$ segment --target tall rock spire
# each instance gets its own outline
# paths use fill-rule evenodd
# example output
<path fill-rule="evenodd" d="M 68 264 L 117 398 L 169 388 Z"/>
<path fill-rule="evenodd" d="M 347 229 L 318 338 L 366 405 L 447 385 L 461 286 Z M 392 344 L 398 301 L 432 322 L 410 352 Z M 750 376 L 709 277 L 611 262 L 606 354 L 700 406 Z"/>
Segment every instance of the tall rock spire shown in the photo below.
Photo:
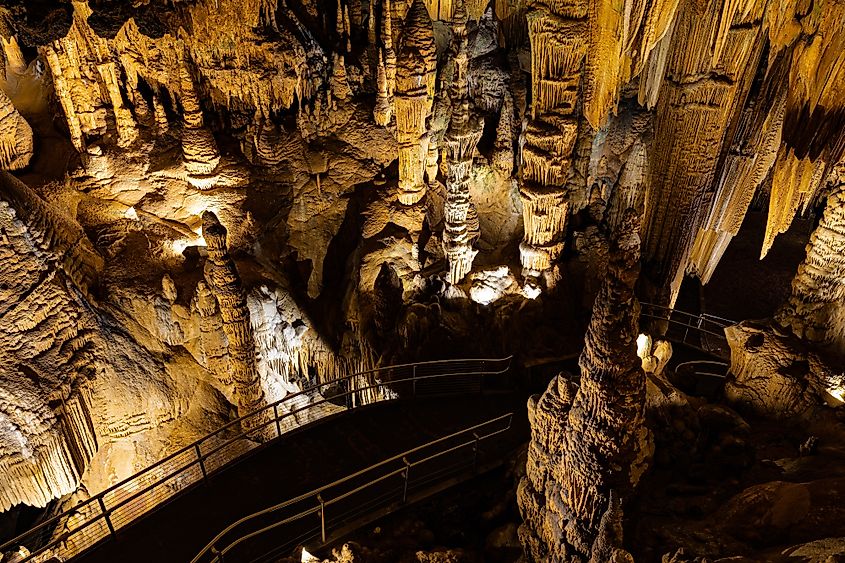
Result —
<path fill-rule="evenodd" d="M 245 291 L 239 274 L 227 246 L 227 231 L 213 212 L 205 211 L 202 216 L 203 224 L 203 236 L 208 246 L 208 256 L 204 273 L 205 279 L 217 299 L 221 316 L 223 320 L 223 330 L 228 340 L 228 349 L 231 361 L 232 376 L 239 416 L 244 416 L 265 406 L 265 398 L 257 367 L 255 341 Z M 245 426 L 251 429 L 264 421 L 265 417 L 257 416 L 249 419 Z"/>
<path fill-rule="evenodd" d="M 579 364 L 581 369 L 580 389 L 562 375 L 553 379 L 545 393 L 529 400 L 529 415 L 532 431 L 526 476 L 519 485 L 518 500 L 524 520 L 519 532 L 528 558 L 532 562 L 612 561 L 619 556 L 629 556 L 621 547 L 619 534 L 599 533 L 614 527 L 621 517 L 621 509 L 615 500 L 623 500 L 638 480 L 641 472 L 635 465 L 640 452 L 638 439 L 644 431 L 645 376 L 636 352 L 639 308 L 633 289 L 639 273 L 639 217 L 630 208 L 625 213 L 612 242 L 606 279 L 596 299 Z"/>
<path fill-rule="evenodd" d="M 468 82 L 467 78 L 468 62 L 466 27 L 467 17 L 461 1 L 454 12 L 453 27 L 454 78 L 451 87 L 452 115 L 449 127 L 445 135 L 447 179 L 446 183 L 447 195 L 445 205 L 445 227 L 443 235 L 443 248 L 449 265 L 448 282 L 458 284 L 470 270 L 477 251 L 472 247 L 477 234 L 469 228 L 468 216 L 472 205 L 468 183 L 473 163 L 473 154 L 482 134 L 483 126 L 472 112 L 468 95 Z"/>

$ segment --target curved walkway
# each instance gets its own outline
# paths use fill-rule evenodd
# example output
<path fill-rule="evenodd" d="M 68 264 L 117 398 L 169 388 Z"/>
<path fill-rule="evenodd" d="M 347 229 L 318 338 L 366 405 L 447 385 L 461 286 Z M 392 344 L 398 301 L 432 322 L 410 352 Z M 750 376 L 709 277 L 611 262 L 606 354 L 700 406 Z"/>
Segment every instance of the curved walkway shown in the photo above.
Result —
<path fill-rule="evenodd" d="M 515 413 L 511 430 L 496 440 L 495 446 L 503 456 L 518 447 L 528 436 L 524 397 L 512 394 L 480 395 L 466 397 L 400 401 L 368 406 L 332 417 L 331 424 L 317 424 L 284 435 L 279 439 L 244 456 L 232 466 L 210 477 L 206 484 L 198 484 L 180 496 L 117 532 L 113 538 L 102 543 L 74 561 L 111 563 L 180 562 L 190 561 L 216 533 L 238 518 L 251 514 L 272 504 L 302 494 L 378 461 L 434 439 L 509 412 Z"/>

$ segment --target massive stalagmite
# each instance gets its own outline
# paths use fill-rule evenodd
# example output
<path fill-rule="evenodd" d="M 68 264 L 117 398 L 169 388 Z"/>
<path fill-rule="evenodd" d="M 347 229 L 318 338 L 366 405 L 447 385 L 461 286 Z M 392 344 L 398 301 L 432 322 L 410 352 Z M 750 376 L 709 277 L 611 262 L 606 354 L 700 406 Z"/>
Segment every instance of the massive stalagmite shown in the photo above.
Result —
<path fill-rule="evenodd" d="M 245 291 L 233 259 L 229 254 L 227 243 L 227 230 L 212 211 L 204 211 L 203 216 L 203 235 L 208 245 L 208 259 L 205 266 L 205 278 L 219 304 L 219 308 L 223 321 L 223 329 L 228 341 L 228 348 L 238 410 L 241 416 L 247 415 L 265 406 L 265 396 L 257 370 L 255 341 Z M 245 423 L 247 427 L 253 427 L 260 424 L 266 417 L 255 416 L 248 419 Z"/>
<path fill-rule="evenodd" d="M 524 521 L 520 529 L 520 537 L 530 560 L 535 562 L 618 561 L 631 560 L 621 547 L 621 538 L 600 532 L 621 522 L 621 508 L 615 503 L 625 498 L 639 479 L 642 470 L 633 466 L 638 458 L 640 438 L 644 429 L 645 377 L 637 354 L 638 306 L 633 290 L 639 271 L 639 216 L 628 209 L 612 241 L 606 279 L 595 302 L 580 361 L 581 377 L 578 387 L 562 374 L 553 379 L 545 393 L 529 401 L 529 419 L 533 430 L 529 448 L 527 474 L 519 485 L 518 498 Z"/>

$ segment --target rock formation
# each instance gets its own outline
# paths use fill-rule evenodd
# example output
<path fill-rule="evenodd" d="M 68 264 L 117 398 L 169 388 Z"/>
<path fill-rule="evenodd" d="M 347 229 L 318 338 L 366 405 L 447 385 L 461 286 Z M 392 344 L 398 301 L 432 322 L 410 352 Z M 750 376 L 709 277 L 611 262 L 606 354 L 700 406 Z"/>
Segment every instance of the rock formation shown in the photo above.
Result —
<path fill-rule="evenodd" d="M 751 276 L 734 261 L 752 243 L 766 260 L 759 268 L 783 278 L 804 257 L 789 294 L 774 318 L 728 328 L 732 369 L 725 395 L 745 409 L 805 426 L 833 420 L 843 398 L 840 362 L 845 351 L 843 284 L 845 100 L 845 4 L 840 0 L 766 2 L 747 0 L 339 0 L 40 1 L 9 0 L 0 7 L 0 302 L 0 510 L 22 504 L 71 506 L 246 413 L 310 386 L 381 364 L 513 354 L 528 366 L 579 353 L 589 306 L 600 292 L 588 334 L 580 390 L 558 377 L 534 407 L 530 470 L 521 492 L 525 544 L 534 560 L 622 560 L 620 519 L 641 466 L 631 460 L 639 436 L 641 377 L 633 354 L 636 226 L 629 209 L 641 216 L 643 269 L 636 295 L 651 304 L 698 303 L 709 313 L 713 299 L 696 300 L 697 282 L 740 285 Z M 640 358 L 661 406 L 648 419 L 665 428 L 656 453 L 674 462 L 709 450 L 701 445 L 697 398 L 683 399 L 667 341 L 673 333 L 643 335 Z M 751 446 L 719 429 L 719 456 L 747 460 Z M 637 524 L 625 525 L 626 547 L 636 552 L 640 543 Z M 19 507 L 0 514 L 0 531 L 13 528 Z M 787 287 L 773 281 L 763 295 L 726 296 L 751 302 Z M 814 228 L 805 256 L 799 256 L 803 236 Z M 696 473 L 681 463 L 673 475 Z"/>
<path fill-rule="evenodd" d="M 263 407 L 266 403 L 256 364 L 255 338 L 250 320 L 250 313 L 241 279 L 227 245 L 227 230 L 212 211 L 204 211 L 203 216 L 203 235 L 208 245 L 208 260 L 205 266 L 205 279 L 219 305 L 219 310 L 223 321 L 222 326 L 228 342 L 228 349 L 236 400 L 240 416 L 245 416 Z M 256 416 L 245 421 L 248 428 L 259 425 L 266 417 Z"/>
<path fill-rule="evenodd" d="M 622 561 L 631 559 L 621 546 L 621 502 L 638 482 L 642 469 L 635 467 L 644 421 L 645 379 L 637 353 L 638 307 L 633 290 L 639 271 L 639 217 L 630 209 L 615 233 L 607 276 L 594 305 L 593 315 L 585 339 L 585 347 L 580 357 L 581 376 L 578 388 L 562 374 L 553 379 L 545 393 L 529 401 L 529 418 L 532 428 L 527 474 L 519 486 L 519 502 L 524 521 L 519 533 L 531 561 Z"/>
<path fill-rule="evenodd" d="M 458 4 L 453 21 L 454 73 L 451 94 L 452 112 L 449 127 L 444 138 L 445 150 L 444 159 L 447 172 L 446 187 L 447 194 L 444 213 L 445 223 L 443 238 L 443 249 L 449 265 L 448 282 L 454 284 L 460 283 L 470 270 L 477 251 L 472 248 L 478 233 L 471 228 L 469 214 L 472 206 L 468 184 L 468 177 L 472 168 L 475 148 L 482 133 L 482 127 L 477 117 L 473 115 L 470 107 L 467 78 L 468 65 L 466 27 L 466 14 L 463 9 L 463 4 Z"/>
<path fill-rule="evenodd" d="M 426 185 L 424 179 L 425 159 L 428 148 L 427 123 L 434 97 L 436 67 L 434 38 L 431 20 L 423 0 L 414 0 L 408 11 L 404 26 L 402 43 L 397 60 L 395 106 L 399 152 L 399 178 L 400 186 L 399 201 L 404 205 L 413 206 L 424 197 Z"/>
<path fill-rule="evenodd" d="M 845 310 L 842 305 L 845 294 L 845 185 L 839 184 L 827 197 L 824 213 L 819 224 L 813 232 L 806 250 L 806 256 L 793 279 L 791 296 L 776 315 L 776 322 L 781 326 L 788 328 L 795 336 L 821 348 L 826 348 L 845 358 L 845 326 L 842 315 Z"/>

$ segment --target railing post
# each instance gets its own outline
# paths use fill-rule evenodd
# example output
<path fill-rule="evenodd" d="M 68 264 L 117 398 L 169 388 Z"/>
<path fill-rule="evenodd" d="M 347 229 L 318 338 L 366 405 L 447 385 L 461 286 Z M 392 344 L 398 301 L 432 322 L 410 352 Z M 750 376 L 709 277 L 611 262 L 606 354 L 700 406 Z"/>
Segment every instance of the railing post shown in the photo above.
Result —
<path fill-rule="evenodd" d="M 347 386 L 345 401 L 347 410 L 351 410 L 353 407 L 353 402 L 352 387 L 351 378 L 346 380 L 346 388 Z"/>
<path fill-rule="evenodd" d="M 208 478 L 203 456 L 202 456 L 199 443 L 196 443 L 194 447 L 202 474 L 204 480 L 207 485 L 208 482 Z"/>
<path fill-rule="evenodd" d="M 477 432 L 473 432 L 473 436 L 475 439 L 473 446 L 473 473 L 477 472 L 478 466 L 478 460 L 479 444 L 480 438 Z"/>
<path fill-rule="evenodd" d="M 411 464 L 406 457 L 401 458 L 405 464 L 405 468 L 403 473 L 404 479 L 403 491 L 402 500 L 402 504 L 405 504 L 407 502 L 407 498 L 409 483 L 409 475 Z"/>
<path fill-rule="evenodd" d="M 281 432 L 280 421 L 278 411 L 278 402 L 274 403 L 273 408 L 275 424 L 277 431 L 277 437 L 281 438 Z"/>
<path fill-rule="evenodd" d="M 326 541 L 326 530 L 325 507 L 325 503 L 320 494 L 317 494 L 317 500 L 319 501 L 320 505 L 321 532 L 321 538 L 323 543 L 327 542 Z"/>
<path fill-rule="evenodd" d="M 116 536 L 115 535 L 115 530 L 110 518 L 108 510 L 106 508 L 103 497 L 101 495 L 98 499 L 100 508 L 104 516 L 107 526 L 112 537 Z"/>
<path fill-rule="evenodd" d="M 416 377 L 416 363 L 412 368 L 412 397 L 416 397 L 417 378 Z"/>

